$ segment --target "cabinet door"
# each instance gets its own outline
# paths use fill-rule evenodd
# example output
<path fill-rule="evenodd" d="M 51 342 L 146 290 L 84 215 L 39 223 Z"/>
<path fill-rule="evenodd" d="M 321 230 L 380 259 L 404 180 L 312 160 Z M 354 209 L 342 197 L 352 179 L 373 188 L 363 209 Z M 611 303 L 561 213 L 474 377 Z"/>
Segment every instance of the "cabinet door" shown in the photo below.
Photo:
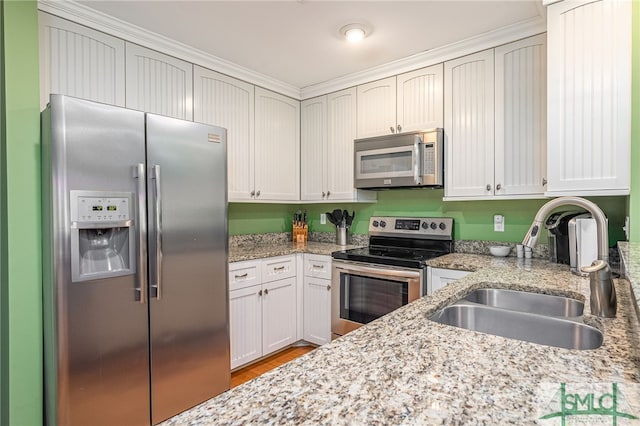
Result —
<path fill-rule="evenodd" d="M 362 138 L 396 133 L 396 76 L 357 86 L 357 138 Z"/>
<path fill-rule="evenodd" d="M 546 36 L 543 34 L 495 48 L 495 195 L 544 194 L 543 180 L 546 175 Z"/>
<path fill-rule="evenodd" d="M 446 161 L 445 196 L 482 196 L 493 195 L 494 171 L 494 59 L 493 50 L 487 50 L 445 63 L 445 137 Z"/>
<path fill-rule="evenodd" d="M 450 283 L 462 278 L 470 274 L 472 272 L 466 271 L 436 268 L 429 267 L 428 278 L 427 291 L 429 295 L 438 290 L 439 289 L 444 287 Z"/>
<path fill-rule="evenodd" d="M 258 285 L 229 292 L 229 315 L 231 367 L 233 369 L 259 358 L 262 356 L 262 288 Z"/>
<path fill-rule="evenodd" d="M 325 344 L 331 342 L 331 281 L 329 280 L 305 276 L 304 279 L 304 340 L 319 345 Z"/>
<path fill-rule="evenodd" d="M 193 120 L 193 106 L 192 83 L 193 73 L 192 64 L 131 43 L 126 42 L 126 107 L 156 114 L 187 120 Z"/>
<path fill-rule="evenodd" d="M 630 180 L 631 70 L 631 1 L 609 0 L 566 0 L 552 5 L 547 8 L 548 30 L 548 114 L 548 195 L 621 195 L 629 193 Z"/>
<path fill-rule="evenodd" d="M 297 325 L 296 320 L 296 277 L 284 279 L 263 284 L 262 310 L 263 322 L 262 352 L 265 355 L 287 346 L 295 342 L 296 338 Z"/>
<path fill-rule="evenodd" d="M 397 76 L 397 130 L 403 132 L 417 131 L 434 128 L 440 128 L 444 127 L 443 98 L 443 63 L 432 66 Z"/>
<path fill-rule="evenodd" d="M 300 176 L 300 102 L 261 88 L 255 87 L 255 154 L 256 199 L 281 201 L 290 200 L 299 200 Z"/>
<path fill-rule="evenodd" d="M 327 185 L 326 181 L 327 173 L 327 96 L 322 96 L 301 102 L 301 199 L 307 201 L 322 200 L 326 198 Z"/>
<path fill-rule="evenodd" d="M 125 106 L 125 50 L 124 41 L 97 31 L 39 11 L 40 73 L 40 108 L 44 109 L 49 101 L 49 97 L 51 93 L 68 95 L 97 102 L 120 106 Z"/>
<path fill-rule="evenodd" d="M 327 199 L 346 201 L 356 199 L 356 194 L 354 187 L 354 140 L 356 136 L 356 88 L 351 88 L 327 95 L 328 110 L 327 114 L 328 118 L 327 160 L 327 188 L 328 192 Z"/>
<path fill-rule="evenodd" d="M 254 86 L 198 66 L 194 66 L 194 121 L 220 126 L 227 129 L 227 147 L 228 195 L 229 201 L 239 201 L 252 199 L 251 193 L 254 189 Z"/>

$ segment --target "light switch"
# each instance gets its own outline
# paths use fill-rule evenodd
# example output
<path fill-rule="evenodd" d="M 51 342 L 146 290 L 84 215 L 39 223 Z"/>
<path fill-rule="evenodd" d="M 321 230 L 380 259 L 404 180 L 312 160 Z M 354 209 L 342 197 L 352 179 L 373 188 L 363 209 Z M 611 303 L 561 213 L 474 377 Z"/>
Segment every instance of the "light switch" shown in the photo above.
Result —
<path fill-rule="evenodd" d="M 505 216 L 496 214 L 495 216 L 494 214 L 494 231 L 497 232 L 504 232 L 504 217 Z"/>
<path fill-rule="evenodd" d="M 326 215 L 325 213 L 321 213 L 320 216 L 320 223 L 322 224 L 326 224 Z"/>

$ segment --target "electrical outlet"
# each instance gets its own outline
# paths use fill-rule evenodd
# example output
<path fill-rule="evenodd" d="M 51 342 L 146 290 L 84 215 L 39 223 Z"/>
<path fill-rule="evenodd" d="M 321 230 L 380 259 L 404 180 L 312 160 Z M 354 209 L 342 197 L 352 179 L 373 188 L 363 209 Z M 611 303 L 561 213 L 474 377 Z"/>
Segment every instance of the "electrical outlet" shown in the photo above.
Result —
<path fill-rule="evenodd" d="M 321 213 L 320 216 L 320 224 L 326 224 L 327 220 L 326 214 L 325 213 Z"/>
<path fill-rule="evenodd" d="M 502 215 L 497 214 L 495 215 L 494 216 L 494 231 L 497 232 L 504 232 L 504 216 Z"/>

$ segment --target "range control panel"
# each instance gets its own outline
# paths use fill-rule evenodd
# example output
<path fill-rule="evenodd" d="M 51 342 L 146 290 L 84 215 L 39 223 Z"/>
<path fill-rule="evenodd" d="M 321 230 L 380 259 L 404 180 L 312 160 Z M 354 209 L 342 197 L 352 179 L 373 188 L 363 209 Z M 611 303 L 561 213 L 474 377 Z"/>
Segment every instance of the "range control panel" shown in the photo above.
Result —
<path fill-rule="evenodd" d="M 452 239 L 453 233 L 453 218 L 418 218 L 396 217 L 376 217 L 370 217 L 369 231 L 370 235 L 394 235 L 399 236 L 403 235 L 420 238 L 448 239 Z"/>

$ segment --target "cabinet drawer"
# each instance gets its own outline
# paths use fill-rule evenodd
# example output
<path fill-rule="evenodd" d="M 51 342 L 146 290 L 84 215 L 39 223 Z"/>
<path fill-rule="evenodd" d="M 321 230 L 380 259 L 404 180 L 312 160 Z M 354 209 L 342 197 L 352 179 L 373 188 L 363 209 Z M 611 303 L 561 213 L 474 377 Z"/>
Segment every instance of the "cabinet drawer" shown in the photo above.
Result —
<path fill-rule="evenodd" d="M 331 279 L 331 257 L 327 256 L 315 255 L 305 255 L 304 260 L 304 275 L 306 276 L 325 279 Z"/>
<path fill-rule="evenodd" d="M 282 256 L 262 260 L 262 281 L 263 283 L 290 277 L 294 277 L 296 275 L 295 260 L 295 256 Z"/>
<path fill-rule="evenodd" d="M 248 261 L 244 262 L 237 262 L 229 265 L 229 291 L 240 289 L 259 284 L 262 282 L 261 278 L 260 265 L 260 261 Z"/>

